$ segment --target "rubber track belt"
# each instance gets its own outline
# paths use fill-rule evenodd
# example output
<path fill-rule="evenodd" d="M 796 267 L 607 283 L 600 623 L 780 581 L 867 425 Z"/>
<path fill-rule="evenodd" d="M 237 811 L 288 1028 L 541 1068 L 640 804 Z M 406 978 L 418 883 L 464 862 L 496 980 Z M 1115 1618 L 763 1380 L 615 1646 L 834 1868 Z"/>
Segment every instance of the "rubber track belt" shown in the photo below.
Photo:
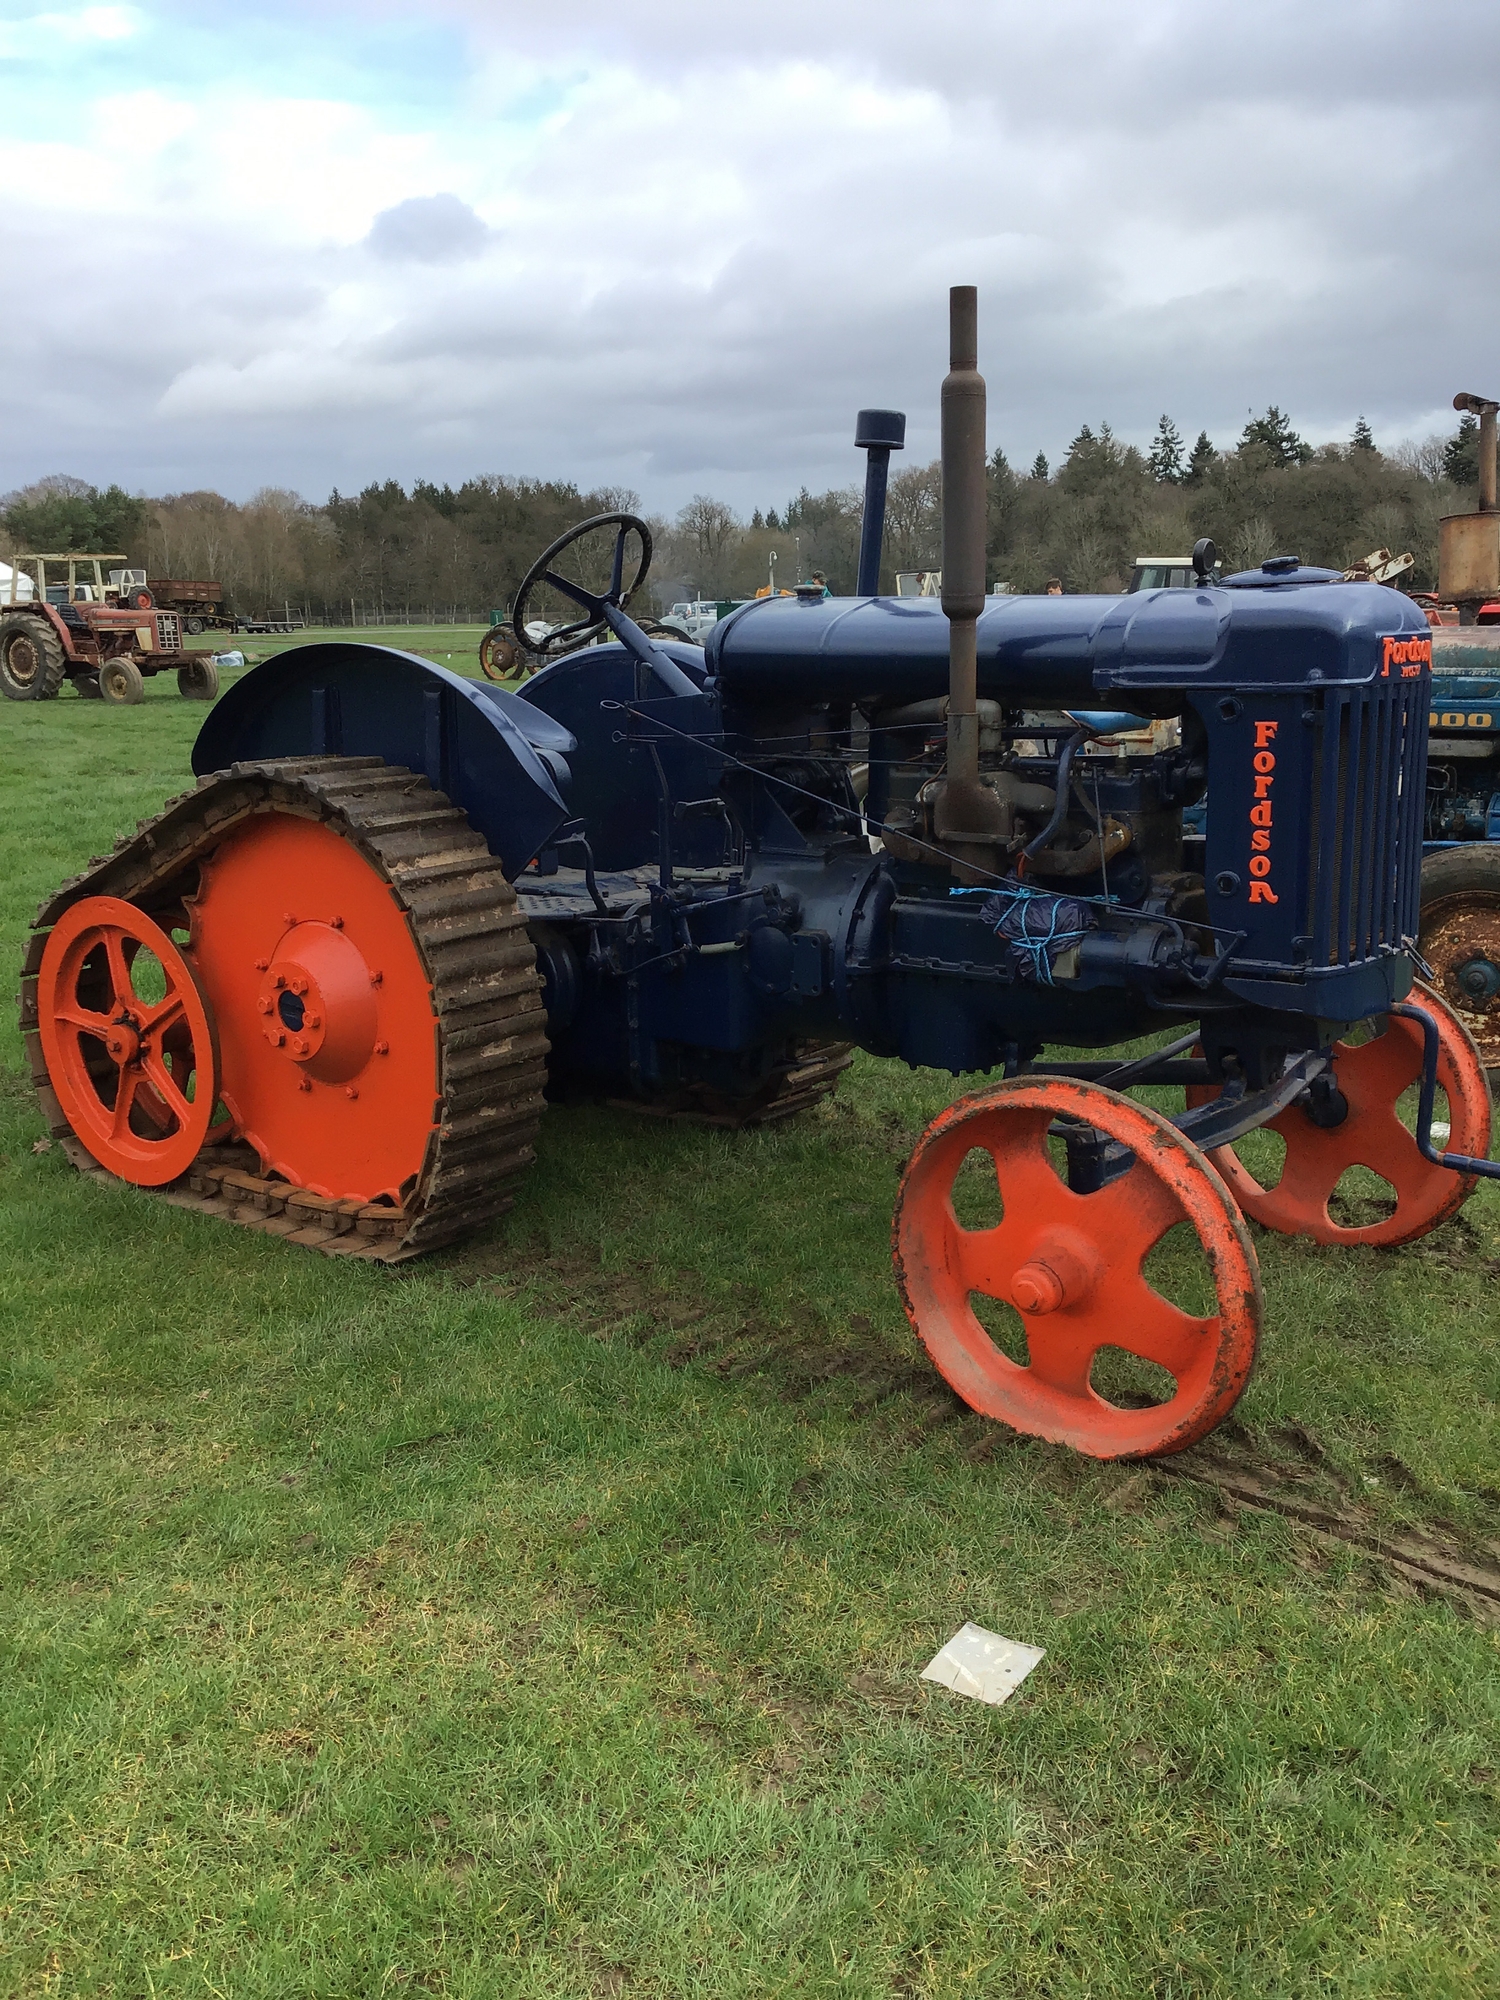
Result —
<path fill-rule="evenodd" d="M 540 978 L 518 901 L 498 862 L 462 812 L 418 774 L 375 758 L 311 758 L 240 764 L 206 778 L 59 890 L 38 912 L 22 974 L 21 1023 L 31 1071 L 52 1134 L 79 1169 L 113 1182 L 73 1134 L 49 1084 L 37 1021 L 36 983 L 47 934 L 65 909 L 82 897 L 110 894 L 136 904 L 167 927 L 182 927 L 199 866 L 235 825 L 269 811 L 321 821 L 350 842 L 390 884 L 432 985 L 439 1049 L 440 1116 L 414 1187 L 400 1207 L 335 1201 L 260 1173 L 257 1155 L 245 1145 L 206 1146 L 185 1178 L 156 1193 L 165 1201 L 333 1253 L 395 1263 L 431 1250 L 510 1208 L 515 1182 L 533 1160 L 548 1050 Z"/>

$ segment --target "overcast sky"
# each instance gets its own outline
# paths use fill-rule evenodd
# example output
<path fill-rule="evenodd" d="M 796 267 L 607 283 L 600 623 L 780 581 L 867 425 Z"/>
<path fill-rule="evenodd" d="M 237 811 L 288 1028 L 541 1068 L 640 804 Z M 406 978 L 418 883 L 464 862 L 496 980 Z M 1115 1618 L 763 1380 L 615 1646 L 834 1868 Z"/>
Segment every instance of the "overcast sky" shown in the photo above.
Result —
<path fill-rule="evenodd" d="M 387 0 L 111 5 L 36 14 L 0 0 L 0 243 L 4 280 L 0 493 L 56 470 L 152 493 L 210 486 L 238 499 L 269 483 L 318 499 L 378 479 L 529 473 L 634 487 L 664 511 L 705 490 L 748 509 L 860 476 L 851 432 L 861 404 L 906 409 L 912 461 L 933 456 L 950 283 L 978 283 L 991 438 L 1019 465 L 1102 419 L 1144 444 L 1162 411 L 1223 443 L 1274 400 L 1311 439 L 1345 438 L 1363 413 L 1383 443 L 1453 428 L 1452 392 L 1500 393 L 1499 7 L 1494 0 L 922 0 L 630 0 Z"/>

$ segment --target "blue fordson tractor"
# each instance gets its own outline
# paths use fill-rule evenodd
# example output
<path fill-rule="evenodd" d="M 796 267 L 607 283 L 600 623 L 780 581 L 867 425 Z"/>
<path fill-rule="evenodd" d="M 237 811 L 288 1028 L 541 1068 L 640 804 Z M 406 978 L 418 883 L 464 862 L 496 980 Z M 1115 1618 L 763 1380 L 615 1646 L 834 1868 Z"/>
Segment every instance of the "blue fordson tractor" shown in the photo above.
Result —
<path fill-rule="evenodd" d="M 210 714 L 192 756 L 199 783 L 42 907 L 23 973 L 23 1024 L 46 1117 L 78 1167 L 330 1253 L 394 1262 L 442 1244 L 504 1210 L 530 1160 L 547 1099 L 581 1094 L 735 1125 L 790 1114 L 831 1090 L 855 1045 L 878 1056 L 990 1079 L 935 1119 L 904 1168 L 892 1230 L 896 1281 L 913 1326 L 946 1379 L 978 1412 L 1105 1459 L 1173 1452 L 1205 1435 L 1235 1403 L 1253 1363 L 1262 1298 L 1246 1217 L 1327 1243 L 1382 1246 L 1417 1238 L 1455 1212 L 1489 1168 L 1490 1096 L 1473 1041 L 1444 999 L 1414 981 L 1430 693 L 1430 632 L 1409 600 L 1373 584 L 1143 590 L 1124 597 L 986 597 L 983 394 L 973 289 L 955 289 L 943 400 L 943 598 L 879 597 L 868 559 L 859 596 L 765 598 L 718 622 L 705 648 L 649 638 L 626 609 L 650 562 L 648 529 L 624 514 L 584 523 L 537 559 L 511 611 L 522 630 L 548 591 L 573 611 L 548 634 L 559 655 L 514 693 L 381 647 L 315 643 L 246 675 Z M 1207 1289 L 1180 1304 L 1155 1255 L 1169 1233 Z M 879 461 L 862 546 L 879 560 Z M 1171 1114 L 1130 1094 L 1140 1086 L 1180 1086 Z M 863 436 L 897 444 L 892 413 L 866 413 Z M 1183 810 L 1207 797 L 1202 839 L 1184 841 Z M 1132 1361 L 1156 1387 L 1122 1389 Z"/>

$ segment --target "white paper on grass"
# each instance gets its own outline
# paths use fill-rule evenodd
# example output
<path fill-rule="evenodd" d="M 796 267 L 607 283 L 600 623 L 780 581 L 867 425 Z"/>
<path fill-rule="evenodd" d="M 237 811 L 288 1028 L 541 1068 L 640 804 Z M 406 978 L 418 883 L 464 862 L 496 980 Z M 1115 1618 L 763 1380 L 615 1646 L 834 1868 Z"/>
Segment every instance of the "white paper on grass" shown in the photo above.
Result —
<path fill-rule="evenodd" d="M 939 1683 L 954 1691 L 992 1705 L 1003 1704 L 1043 1657 L 1046 1651 L 993 1633 L 970 1622 L 953 1635 L 922 1672 L 921 1678 Z"/>

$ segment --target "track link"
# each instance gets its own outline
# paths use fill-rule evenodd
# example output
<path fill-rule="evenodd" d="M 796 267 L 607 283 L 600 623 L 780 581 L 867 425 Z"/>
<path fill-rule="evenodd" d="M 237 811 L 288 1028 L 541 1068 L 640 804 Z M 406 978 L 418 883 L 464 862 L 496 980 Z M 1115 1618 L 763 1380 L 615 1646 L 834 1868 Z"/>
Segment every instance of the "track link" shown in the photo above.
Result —
<path fill-rule="evenodd" d="M 51 1133 L 81 1170 L 111 1181 L 70 1128 L 48 1079 L 37 1019 L 37 976 L 48 933 L 66 908 L 82 897 L 108 894 L 136 904 L 167 928 L 187 926 L 199 869 L 231 830 L 256 813 L 278 812 L 321 821 L 343 837 L 384 877 L 402 911 L 431 986 L 437 1022 L 440 1114 L 414 1187 L 400 1206 L 334 1200 L 262 1173 L 254 1150 L 237 1143 L 207 1145 L 183 1179 L 158 1192 L 160 1199 L 333 1254 L 397 1263 L 437 1247 L 508 1209 L 516 1181 L 534 1159 L 548 1049 L 540 981 L 523 914 L 499 864 L 463 813 L 419 775 L 373 758 L 309 758 L 238 764 L 207 777 L 62 887 L 39 911 L 22 971 L 21 1024 L 31 1072 Z"/>

